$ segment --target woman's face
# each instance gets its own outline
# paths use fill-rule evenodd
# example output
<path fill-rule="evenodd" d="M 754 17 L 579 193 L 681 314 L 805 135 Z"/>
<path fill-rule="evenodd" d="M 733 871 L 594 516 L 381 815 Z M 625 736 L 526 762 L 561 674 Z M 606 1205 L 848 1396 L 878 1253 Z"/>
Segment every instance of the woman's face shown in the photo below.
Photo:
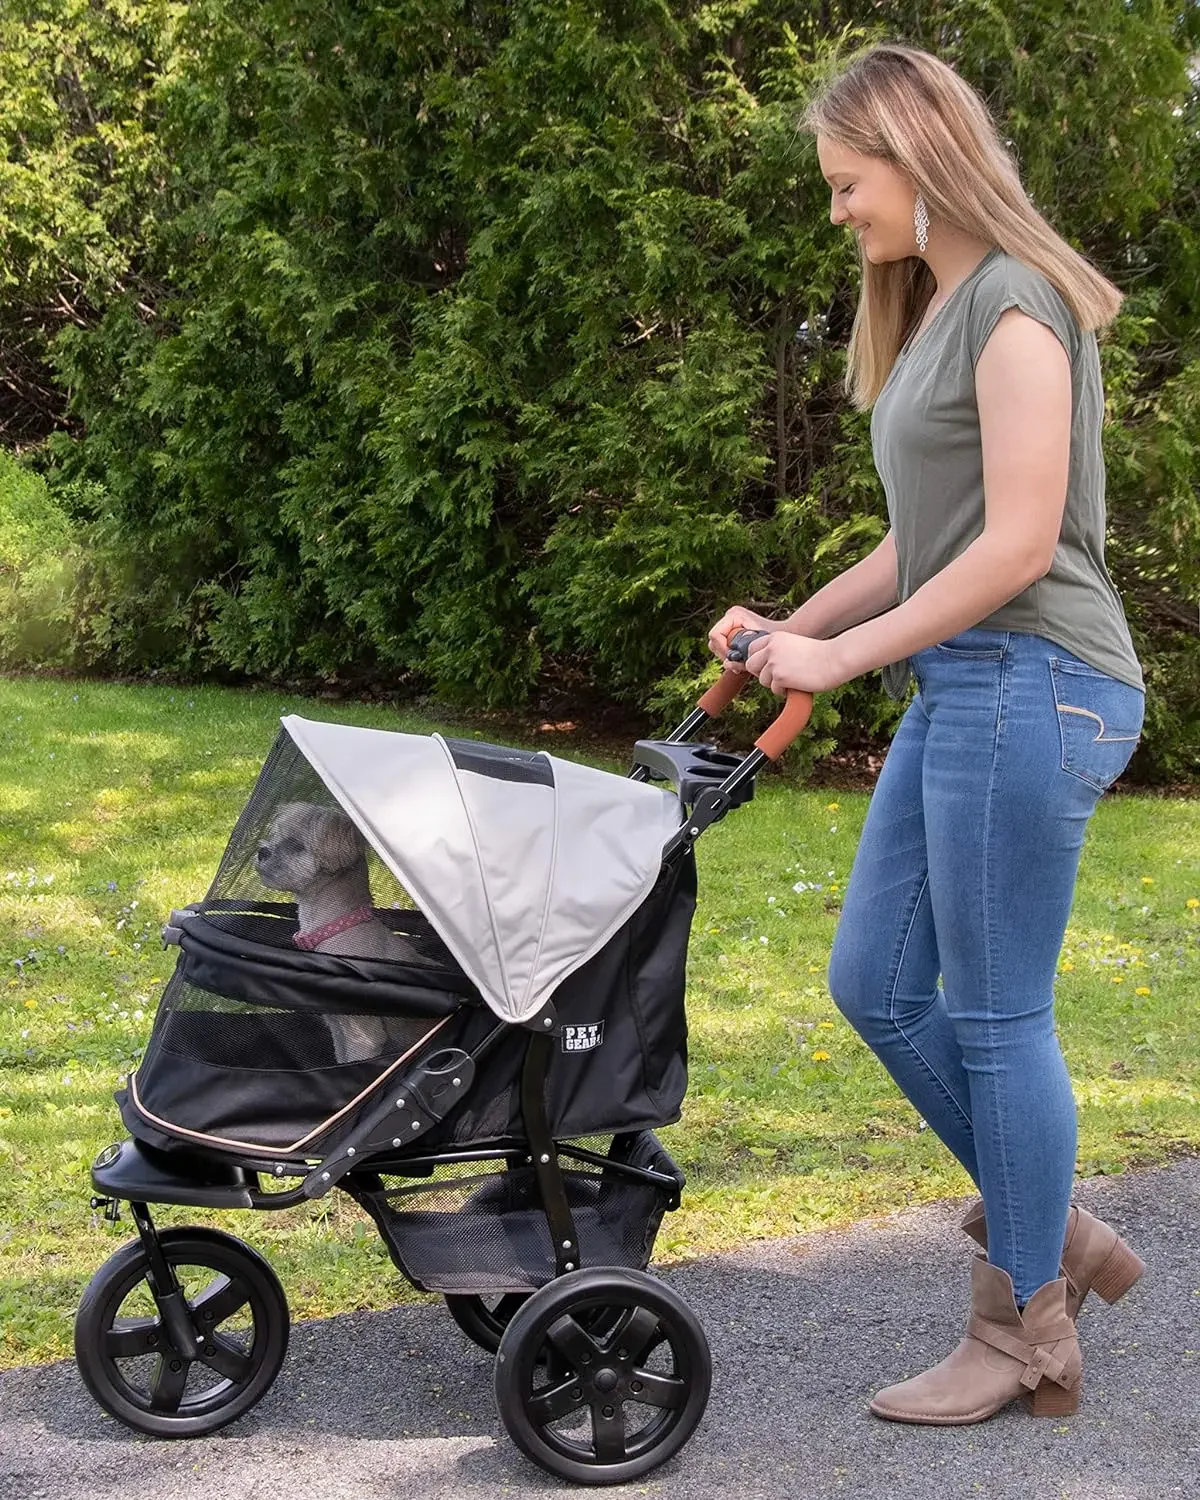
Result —
<path fill-rule="evenodd" d="M 866 258 L 873 263 L 893 261 L 917 254 L 913 221 L 915 194 L 911 181 L 883 158 L 863 155 L 827 137 L 818 134 L 817 151 L 822 173 L 832 190 L 830 218 L 835 225 L 845 224 L 858 238 Z"/>

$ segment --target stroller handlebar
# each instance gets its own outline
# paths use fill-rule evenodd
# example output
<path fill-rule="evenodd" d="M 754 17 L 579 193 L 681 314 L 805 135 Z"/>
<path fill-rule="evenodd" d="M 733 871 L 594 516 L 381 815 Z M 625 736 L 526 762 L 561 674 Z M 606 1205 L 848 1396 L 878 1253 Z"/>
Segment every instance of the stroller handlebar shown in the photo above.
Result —
<path fill-rule="evenodd" d="M 777 760 L 807 725 L 812 712 L 813 696 L 804 691 L 789 691 L 785 705 L 774 721 L 756 740 L 756 748 L 770 760 Z M 697 708 L 710 718 L 719 715 L 752 679 L 749 673 L 726 670 L 698 701 Z M 730 637 L 729 660 L 744 662 L 752 643 L 765 632 L 738 631 Z"/>

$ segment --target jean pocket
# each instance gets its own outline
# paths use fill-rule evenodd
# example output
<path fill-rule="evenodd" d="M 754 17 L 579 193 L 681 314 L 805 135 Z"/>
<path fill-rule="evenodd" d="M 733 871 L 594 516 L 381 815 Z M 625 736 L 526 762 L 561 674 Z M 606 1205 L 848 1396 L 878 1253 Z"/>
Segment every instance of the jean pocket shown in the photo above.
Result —
<path fill-rule="evenodd" d="M 1104 792 L 1127 767 L 1140 738 L 1144 712 L 1144 695 L 1139 689 L 1082 664 L 1051 657 L 1049 664 L 1060 732 L 1062 769 Z"/>
<path fill-rule="evenodd" d="M 1005 631 L 978 627 L 974 627 L 958 634 L 936 645 L 935 650 L 947 656 L 964 660 L 997 661 L 1003 659 L 1010 635 Z"/>

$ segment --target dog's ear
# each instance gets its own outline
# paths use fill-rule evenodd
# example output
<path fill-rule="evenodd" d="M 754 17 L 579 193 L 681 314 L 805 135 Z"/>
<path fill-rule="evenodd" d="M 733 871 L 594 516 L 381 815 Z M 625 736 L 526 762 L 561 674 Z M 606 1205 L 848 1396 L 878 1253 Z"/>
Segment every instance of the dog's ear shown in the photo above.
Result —
<path fill-rule="evenodd" d="M 322 810 L 313 830 L 312 852 L 322 868 L 333 874 L 351 868 L 365 853 L 365 839 L 344 812 L 336 808 Z"/>

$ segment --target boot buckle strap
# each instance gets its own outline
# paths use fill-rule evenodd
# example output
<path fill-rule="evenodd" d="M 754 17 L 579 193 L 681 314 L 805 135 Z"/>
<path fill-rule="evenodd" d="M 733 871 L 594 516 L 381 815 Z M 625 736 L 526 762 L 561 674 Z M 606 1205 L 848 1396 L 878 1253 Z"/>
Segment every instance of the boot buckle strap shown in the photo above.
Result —
<path fill-rule="evenodd" d="M 1045 1377 L 1059 1384 L 1069 1384 L 1066 1362 L 1053 1354 L 1047 1345 L 1035 1345 L 1024 1339 L 973 1315 L 968 1322 L 968 1333 L 1026 1365 L 1020 1381 L 1023 1387 L 1033 1390 Z"/>
<path fill-rule="evenodd" d="M 1054 1357 L 1045 1346 L 1033 1348 L 1025 1370 L 1021 1378 L 1021 1385 L 1031 1390 L 1035 1389 L 1044 1376 L 1061 1385 L 1065 1369 L 1064 1361 Z"/>

